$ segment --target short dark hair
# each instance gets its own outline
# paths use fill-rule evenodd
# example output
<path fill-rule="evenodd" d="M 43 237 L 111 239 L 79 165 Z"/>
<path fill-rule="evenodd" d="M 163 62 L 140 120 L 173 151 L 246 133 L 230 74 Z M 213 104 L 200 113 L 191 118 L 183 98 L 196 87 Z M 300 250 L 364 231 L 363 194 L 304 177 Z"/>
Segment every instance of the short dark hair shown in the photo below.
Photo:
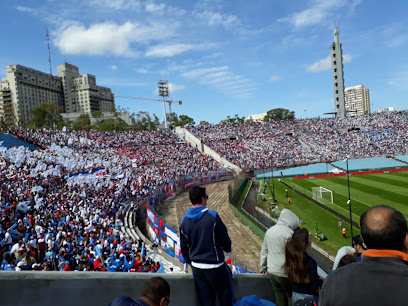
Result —
<path fill-rule="evenodd" d="M 362 240 L 360 235 L 357 235 L 352 238 L 353 246 L 355 246 L 360 245 L 363 249 L 367 249 L 364 242 Z"/>
<path fill-rule="evenodd" d="M 189 194 L 190 200 L 193 205 L 198 204 L 199 204 L 202 202 L 202 198 L 205 198 L 206 196 L 206 189 L 202 187 L 193 187 L 189 192 Z"/>
<path fill-rule="evenodd" d="M 170 296 L 170 286 L 166 280 L 160 277 L 152 277 L 151 279 L 147 281 L 145 286 L 142 292 L 141 296 L 144 296 L 151 300 L 155 304 L 159 305 L 160 302 L 162 298 L 169 298 Z"/>
<path fill-rule="evenodd" d="M 403 239 L 407 231 L 407 223 L 405 218 L 402 213 L 391 207 L 385 205 L 381 205 L 369 209 L 361 215 L 360 219 L 361 235 L 368 249 L 388 249 L 401 251 L 403 244 Z M 369 216 L 374 211 L 382 208 L 384 217 L 384 224 L 378 224 L 378 228 L 372 228 L 376 221 L 368 220 Z"/>
<path fill-rule="evenodd" d="M 340 259 L 338 266 L 338 268 L 352 263 L 356 261 L 353 255 L 348 254 L 344 256 Z"/>

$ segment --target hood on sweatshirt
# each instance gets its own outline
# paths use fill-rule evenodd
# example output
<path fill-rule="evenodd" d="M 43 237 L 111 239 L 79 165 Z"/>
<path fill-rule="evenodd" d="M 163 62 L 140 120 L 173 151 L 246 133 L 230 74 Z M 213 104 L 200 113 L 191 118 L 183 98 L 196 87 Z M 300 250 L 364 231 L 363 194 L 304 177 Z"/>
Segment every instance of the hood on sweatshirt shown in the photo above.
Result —
<path fill-rule="evenodd" d="M 294 230 L 299 227 L 299 220 L 298 216 L 288 209 L 283 209 L 280 214 L 277 225 L 278 224 L 283 225 L 285 225 L 289 227 L 293 230 Z"/>
<path fill-rule="evenodd" d="M 195 206 L 197 207 L 192 207 L 187 210 L 186 213 L 185 217 L 195 222 L 201 219 L 204 214 L 208 211 L 208 208 L 204 206 Z"/>

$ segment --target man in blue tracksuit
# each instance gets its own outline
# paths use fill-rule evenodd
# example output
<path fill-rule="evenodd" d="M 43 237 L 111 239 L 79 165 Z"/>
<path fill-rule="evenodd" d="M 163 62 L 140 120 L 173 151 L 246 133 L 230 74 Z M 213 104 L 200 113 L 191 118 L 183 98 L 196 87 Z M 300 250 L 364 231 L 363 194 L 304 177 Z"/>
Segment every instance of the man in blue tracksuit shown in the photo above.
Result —
<path fill-rule="evenodd" d="M 231 242 L 226 228 L 221 219 L 215 211 L 209 210 L 206 206 L 208 197 L 205 188 L 199 187 L 194 187 L 189 191 L 190 200 L 193 206 L 188 209 L 180 224 L 180 246 L 182 254 L 186 262 L 192 266 L 196 292 L 201 305 L 215 305 L 216 295 L 218 298 L 220 305 L 226 306 L 235 304 L 235 300 L 231 273 L 224 260 L 224 252 L 231 253 Z"/>

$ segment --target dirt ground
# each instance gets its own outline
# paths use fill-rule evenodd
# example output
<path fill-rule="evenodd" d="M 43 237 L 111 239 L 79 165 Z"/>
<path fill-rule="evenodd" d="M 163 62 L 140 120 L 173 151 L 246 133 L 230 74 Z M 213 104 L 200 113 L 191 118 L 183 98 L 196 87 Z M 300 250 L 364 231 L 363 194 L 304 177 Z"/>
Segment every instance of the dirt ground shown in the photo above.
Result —
<path fill-rule="evenodd" d="M 262 244 L 262 240 L 229 209 L 228 198 L 228 186 L 229 182 L 221 182 L 205 185 L 209 199 L 207 204 L 207 208 L 217 211 L 222 220 L 226 226 L 232 242 L 232 252 L 231 256 L 233 263 L 245 269 L 255 271 L 259 271 L 259 257 Z M 186 210 L 191 206 L 188 196 L 188 192 L 185 192 L 173 198 L 168 200 L 160 209 L 158 213 L 159 217 L 167 224 L 178 232 L 179 227 L 179 223 L 184 215 Z"/>

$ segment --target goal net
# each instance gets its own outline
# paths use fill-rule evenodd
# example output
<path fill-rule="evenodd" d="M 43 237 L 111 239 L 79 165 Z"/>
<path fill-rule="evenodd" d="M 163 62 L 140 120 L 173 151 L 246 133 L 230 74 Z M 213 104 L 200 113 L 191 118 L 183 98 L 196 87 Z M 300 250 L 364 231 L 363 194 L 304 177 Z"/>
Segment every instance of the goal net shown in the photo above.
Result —
<path fill-rule="evenodd" d="M 332 191 L 328 189 L 321 186 L 319 187 L 312 187 L 313 197 L 313 199 L 321 203 L 326 204 L 333 203 L 333 195 Z"/>

